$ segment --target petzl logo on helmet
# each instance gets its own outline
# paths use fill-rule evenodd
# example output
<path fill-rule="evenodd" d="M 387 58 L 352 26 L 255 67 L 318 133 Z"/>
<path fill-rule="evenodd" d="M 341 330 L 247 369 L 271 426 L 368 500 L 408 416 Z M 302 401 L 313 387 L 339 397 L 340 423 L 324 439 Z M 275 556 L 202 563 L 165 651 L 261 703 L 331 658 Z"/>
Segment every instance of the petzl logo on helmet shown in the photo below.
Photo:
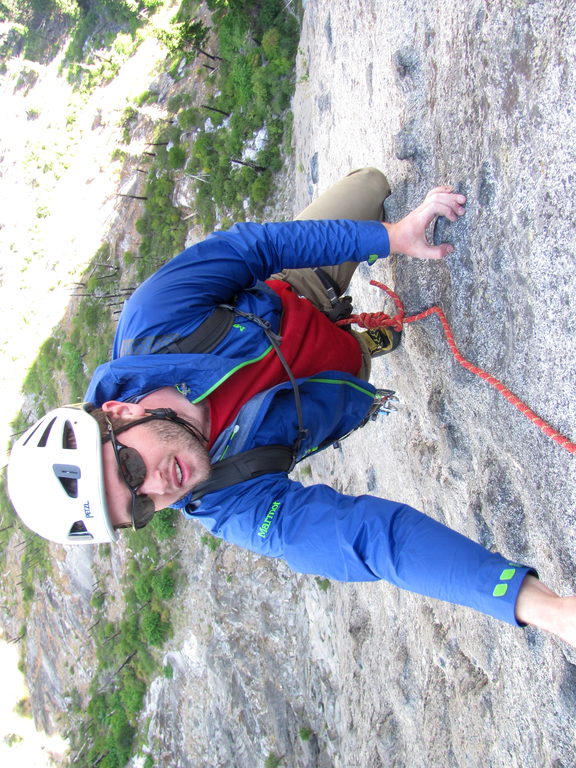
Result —
<path fill-rule="evenodd" d="M 92 514 L 89 501 L 86 501 L 83 506 L 84 514 L 86 518 L 93 518 L 93 514 Z"/>

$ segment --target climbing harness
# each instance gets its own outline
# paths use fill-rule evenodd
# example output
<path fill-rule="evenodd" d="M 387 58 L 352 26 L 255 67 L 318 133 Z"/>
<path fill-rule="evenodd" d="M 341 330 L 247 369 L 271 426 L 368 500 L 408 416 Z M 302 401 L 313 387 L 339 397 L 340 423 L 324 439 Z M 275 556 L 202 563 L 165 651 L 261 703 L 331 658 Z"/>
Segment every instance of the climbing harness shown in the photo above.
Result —
<path fill-rule="evenodd" d="M 316 267 L 313 271 L 322 285 L 325 293 L 330 302 L 331 310 L 323 312 L 333 323 L 349 317 L 352 313 L 352 298 L 349 296 L 341 296 L 340 288 L 337 284 L 325 270 L 320 267 Z"/>
<path fill-rule="evenodd" d="M 487 382 L 499 392 L 522 413 L 549 437 L 570 453 L 576 454 L 576 443 L 559 433 L 550 425 L 542 419 L 506 387 L 503 383 L 493 376 L 464 358 L 458 349 L 451 329 L 444 312 L 439 306 L 435 305 L 424 311 L 410 316 L 406 316 L 402 301 L 389 287 L 375 280 L 371 280 L 370 284 L 382 289 L 394 302 L 398 311 L 396 315 L 392 317 L 383 312 L 362 313 L 338 320 L 336 324 L 341 325 L 354 323 L 364 328 L 392 327 L 396 330 L 401 331 L 404 324 L 413 323 L 435 314 L 439 317 L 443 329 L 449 346 L 457 362 L 465 368 Z"/>

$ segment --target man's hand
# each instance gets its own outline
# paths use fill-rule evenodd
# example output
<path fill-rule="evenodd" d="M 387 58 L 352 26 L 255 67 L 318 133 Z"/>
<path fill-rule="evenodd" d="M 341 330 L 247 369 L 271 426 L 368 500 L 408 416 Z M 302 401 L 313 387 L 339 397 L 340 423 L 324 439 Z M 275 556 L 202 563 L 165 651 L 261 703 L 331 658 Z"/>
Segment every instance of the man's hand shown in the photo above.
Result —
<path fill-rule="evenodd" d="M 399 253 L 418 258 L 429 259 L 438 259 L 443 258 L 454 250 L 452 246 L 446 243 L 436 246 L 431 245 L 426 238 L 426 230 L 436 217 L 443 216 L 454 222 L 466 212 L 464 206 L 466 199 L 464 195 L 455 193 L 447 186 L 442 186 L 433 189 L 428 193 L 422 204 L 397 223 L 383 222 L 388 232 L 390 243 L 390 253 Z"/>

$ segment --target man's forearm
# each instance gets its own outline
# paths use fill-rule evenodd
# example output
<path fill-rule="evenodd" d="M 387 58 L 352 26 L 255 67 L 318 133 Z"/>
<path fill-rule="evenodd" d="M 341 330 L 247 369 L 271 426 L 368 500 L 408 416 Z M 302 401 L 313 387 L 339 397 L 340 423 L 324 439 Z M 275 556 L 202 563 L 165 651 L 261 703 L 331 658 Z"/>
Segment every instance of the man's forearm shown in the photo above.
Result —
<path fill-rule="evenodd" d="M 576 646 L 576 596 L 561 597 L 554 592 L 534 576 L 528 575 L 524 580 L 523 584 L 518 594 L 515 610 L 517 620 L 552 633 L 571 645 Z"/>

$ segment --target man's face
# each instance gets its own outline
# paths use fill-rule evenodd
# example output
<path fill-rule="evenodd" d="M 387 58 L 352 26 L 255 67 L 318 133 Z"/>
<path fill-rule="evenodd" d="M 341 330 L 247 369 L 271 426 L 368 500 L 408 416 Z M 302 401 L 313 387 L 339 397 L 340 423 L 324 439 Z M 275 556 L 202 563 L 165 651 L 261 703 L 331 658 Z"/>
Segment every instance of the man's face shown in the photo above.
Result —
<path fill-rule="evenodd" d="M 180 499 L 197 485 L 208 478 L 210 466 L 208 453 L 201 443 L 181 425 L 159 420 L 137 425 L 120 433 L 117 437 L 119 443 L 137 450 L 146 465 L 146 476 L 137 493 L 146 495 L 152 500 L 156 511 L 164 508 Z M 122 526 L 131 522 L 130 512 L 132 501 L 131 493 L 120 472 L 112 445 L 109 440 L 103 446 L 104 479 L 109 513 L 113 526 Z"/>

